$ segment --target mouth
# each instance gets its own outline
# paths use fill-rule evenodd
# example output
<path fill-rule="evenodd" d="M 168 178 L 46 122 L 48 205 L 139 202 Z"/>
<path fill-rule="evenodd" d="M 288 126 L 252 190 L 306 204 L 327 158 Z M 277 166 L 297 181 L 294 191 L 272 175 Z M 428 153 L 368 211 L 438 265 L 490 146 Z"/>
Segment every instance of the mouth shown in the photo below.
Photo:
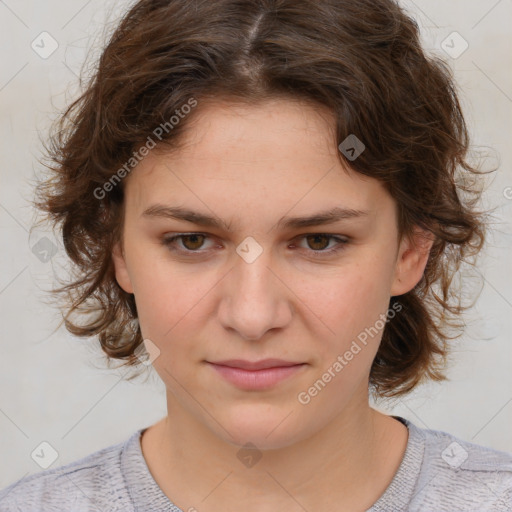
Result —
<path fill-rule="evenodd" d="M 213 364 L 246 370 L 259 370 L 266 369 L 288 367 L 306 363 L 288 361 L 281 359 L 272 358 L 252 362 L 247 360 L 237 359 L 233 359 L 220 361 L 208 362 Z"/>
<path fill-rule="evenodd" d="M 271 388 L 275 386 L 279 383 L 299 373 L 307 366 L 307 363 L 298 363 L 280 360 L 268 360 L 256 362 L 252 362 L 237 360 L 219 362 L 207 362 L 222 378 L 239 388 L 245 390 L 262 390 Z"/>

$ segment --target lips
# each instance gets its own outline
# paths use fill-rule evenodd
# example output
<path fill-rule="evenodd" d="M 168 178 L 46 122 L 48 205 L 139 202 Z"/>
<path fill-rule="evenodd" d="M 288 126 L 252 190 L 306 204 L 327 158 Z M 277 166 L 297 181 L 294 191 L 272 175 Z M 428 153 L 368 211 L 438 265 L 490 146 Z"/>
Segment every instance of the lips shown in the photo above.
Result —
<path fill-rule="evenodd" d="M 288 361 L 280 359 L 271 358 L 252 362 L 247 360 L 235 359 L 221 361 L 217 361 L 211 362 L 212 364 L 251 371 L 273 368 L 277 368 L 294 366 L 299 365 L 304 363 L 300 362 L 296 362 Z"/>
<path fill-rule="evenodd" d="M 232 360 L 228 360 L 212 362 L 207 361 L 208 365 L 219 375 L 226 381 L 240 389 L 247 391 L 260 391 L 269 390 L 275 387 L 281 382 L 301 373 L 309 365 L 306 363 L 299 363 L 277 359 L 266 359 L 260 361 Z"/>

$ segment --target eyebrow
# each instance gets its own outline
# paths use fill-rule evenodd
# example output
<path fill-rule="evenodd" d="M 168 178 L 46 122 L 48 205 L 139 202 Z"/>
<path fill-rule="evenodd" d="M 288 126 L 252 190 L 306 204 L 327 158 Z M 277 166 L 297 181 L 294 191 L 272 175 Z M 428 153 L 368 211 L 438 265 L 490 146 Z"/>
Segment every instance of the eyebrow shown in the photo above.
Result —
<path fill-rule="evenodd" d="M 143 211 L 140 217 L 146 217 L 167 218 L 185 221 L 207 227 L 223 229 L 227 231 L 231 231 L 232 223 L 228 223 L 221 219 L 213 216 L 181 207 L 154 204 Z M 334 207 L 333 209 L 318 212 L 308 216 L 288 217 L 282 217 L 278 222 L 276 226 L 283 229 L 300 228 L 330 224 L 342 220 L 360 218 L 368 215 L 370 211 L 348 208 Z"/>

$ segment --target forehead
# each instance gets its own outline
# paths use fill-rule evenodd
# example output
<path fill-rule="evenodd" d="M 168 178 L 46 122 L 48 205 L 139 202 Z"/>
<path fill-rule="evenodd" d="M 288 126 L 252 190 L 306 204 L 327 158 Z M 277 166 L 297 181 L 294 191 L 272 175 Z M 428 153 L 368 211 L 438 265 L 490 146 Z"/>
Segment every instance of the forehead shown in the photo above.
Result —
<path fill-rule="evenodd" d="M 227 163 L 234 162 L 244 165 L 255 163 L 271 165 L 275 162 L 294 162 L 300 158 L 312 163 L 318 163 L 322 157 L 330 160 L 337 153 L 335 133 L 335 117 L 326 107 L 297 99 L 270 99 L 252 104 L 221 100 L 217 101 L 209 100 L 199 104 L 195 109 L 184 121 L 186 125 L 177 149 L 168 151 L 167 155 L 176 159 L 201 160 Z"/>
<path fill-rule="evenodd" d="M 201 207 L 202 212 L 237 208 L 237 216 L 264 211 L 315 210 L 336 207 L 374 211 L 390 199 L 380 182 L 351 170 L 339 157 L 334 133 L 335 119 L 327 109 L 302 102 L 280 99 L 253 105 L 222 102 L 199 104 L 177 149 L 153 151 L 140 162 L 129 177 L 127 185 L 127 198 L 140 213 L 151 204 L 168 204 Z"/>

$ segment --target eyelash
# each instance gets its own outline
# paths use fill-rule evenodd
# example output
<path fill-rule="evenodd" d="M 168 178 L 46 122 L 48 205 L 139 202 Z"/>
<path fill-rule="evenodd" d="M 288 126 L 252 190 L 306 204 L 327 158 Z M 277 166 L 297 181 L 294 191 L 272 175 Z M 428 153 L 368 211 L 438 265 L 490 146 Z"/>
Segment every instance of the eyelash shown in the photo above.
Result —
<path fill-rule="evenodd" d="M 348 243 L 349 243 L 347 239 L 338 236 L 325 233 L 307 233 L 309 234 L 302 235 L 296 238 L 301 239 L 312 236 L 320 236 L 329 238 L 330 240 L 334 240 L 338 242 L 336 247 L 326 250 L 309 250 L 314 257 L 323 257 L 335 254 L 343 250 Z M 205 237 L 207 239 L 211 237 L 203 233 L 182 233 L 171 236 L 167 236 L 162 239 L 162 244 L 172 251 L 183 254 L 201 254 L 200 250 L 177 249 L 175 246 L 175 242 L 183 237 L 196 235 Z"/>

